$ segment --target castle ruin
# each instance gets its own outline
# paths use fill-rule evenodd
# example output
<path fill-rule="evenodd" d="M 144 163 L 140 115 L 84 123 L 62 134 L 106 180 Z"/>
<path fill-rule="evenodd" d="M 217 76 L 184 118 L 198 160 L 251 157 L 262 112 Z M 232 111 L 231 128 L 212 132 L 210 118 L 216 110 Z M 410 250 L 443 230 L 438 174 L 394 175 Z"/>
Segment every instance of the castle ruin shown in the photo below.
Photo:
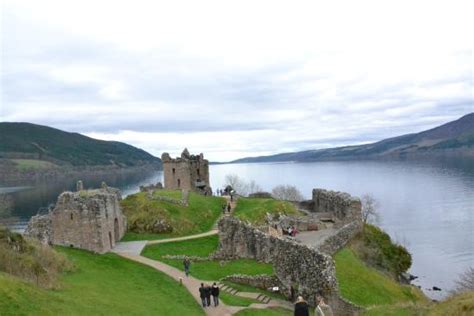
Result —
<path fill-rule="evenodd" d="M 53 210 L 46 215 L 39 215 L 35 216 L 31 219 L 25 232 L 25 235 L 37 238 L 46 243 L 83 249 L 99 253 L 104 253 L 113 249 L 115 245 L 123 236 L 126 230 L 126 221 L 125 217 L 122 213 L 120 206 L 121 195 L 118 189 L 108 187 L 104 182 L 100 189 L 88 190 L 83 189 L 82 182 L 78 181 L 78 191 L 74 192 L 63 192 L 58 198 L 56 205 Z"/>
<path fill-rule="evenodd" d="M 172 159 L 168 153 L 163 153 L 161 159 L 162 159 L 164 175 L 164 185 L 166 189 L 191 191 L 207 195 L 212 195 L 212 190 L 209 181 L 209 162 L 204 157 L 202 153 L 199 155 L 191 155 L 187 149 L 185 148 L 180 157 Z"/>

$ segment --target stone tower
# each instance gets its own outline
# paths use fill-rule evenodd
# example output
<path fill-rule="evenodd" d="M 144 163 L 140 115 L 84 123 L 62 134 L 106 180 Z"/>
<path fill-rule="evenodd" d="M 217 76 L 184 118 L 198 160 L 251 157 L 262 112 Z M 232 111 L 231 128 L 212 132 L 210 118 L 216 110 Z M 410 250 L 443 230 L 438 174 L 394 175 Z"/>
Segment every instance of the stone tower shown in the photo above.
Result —
<path fill-rule="evenodd" d="M 164 174 L 164 188 L 173 190 L 180 189 L 191 191 L 211 196 L 212 192 L 209 182 L 209 162 L 204 157 L 202 153 L 199 155 L 190 155 L 189 151 L 185 148 L 180 157 L 174 159 L 167 153 L 163 153 L 161 159 L 162 159 Z"/>

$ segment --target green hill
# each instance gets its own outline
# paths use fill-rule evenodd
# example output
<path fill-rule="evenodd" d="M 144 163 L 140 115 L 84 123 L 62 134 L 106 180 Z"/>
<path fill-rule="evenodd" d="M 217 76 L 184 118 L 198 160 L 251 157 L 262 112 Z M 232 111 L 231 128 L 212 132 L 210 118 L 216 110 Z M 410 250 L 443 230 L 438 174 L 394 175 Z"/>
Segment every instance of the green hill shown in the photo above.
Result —
<path fill-rule="evenodd" d="M 231 163 L 272 162 L 297 161 L 299 162 L 320 161 L 363 159 L 388 159 L 411 158 L 423 158 L 442 157 L 446 155 L 460 157 L 474 157 L 474 113 L 470 113 L 454 121 L 442 125 L 435 128 L 418 133 L 404 135 L 383 140 L 370 144 L 340 147 L 335 148 L 311 150 L 265 156 L 244 158 L 232 161 Z"/>
<path fill-rule="evenodd" d="M 161 165 L 161 160 L 145 151 L 121 142 L 97 140 L 77 133 L 70 133 L 49 127 L 27 123 L 19 123 L 1 122 L 0 127 L 0 159 L 13 160 L 19 170 L 25 169 L 42 169 L 50 167 L 47 162 L 57 165 L 78 167 L 89 166 L 103 166 L 132 167 L 150 164 Z"/>

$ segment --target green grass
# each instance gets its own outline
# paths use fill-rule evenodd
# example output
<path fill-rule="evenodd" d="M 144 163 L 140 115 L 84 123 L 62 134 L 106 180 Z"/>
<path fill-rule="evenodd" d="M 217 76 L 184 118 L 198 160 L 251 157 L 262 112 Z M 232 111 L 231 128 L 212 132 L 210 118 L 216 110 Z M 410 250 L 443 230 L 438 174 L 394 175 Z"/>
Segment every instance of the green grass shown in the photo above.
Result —
<path fill-rule="evenodd" d="M 51 169 L 57 167 L 57 165 L 47 161 L 28 159 L 13 159 L 11 160 L 15 163 L 15 167 L 20 171 L 40 170 L 47 169 Z"/>
<path fill-rule="evenodd" d="M 221 283 L 229 286 L 241 292 L 245 292 L 260 293 L 264 294 L 269 297 L 282 300 L 286 300 L 287 298 L 282 294 L 256 288 L 248 285 L 240 284 L 228 281 L 223 281 Z"/>
<path fill-rule="evenodd" d="M 223 292 L 221 292 L 219 296 L 222 301 L 227 305 L 236 306 L 244 306 L 246 307 L 254 303 L 260 303 L 260 302 L 254 299 L 241 297 L 233 295 Z"/>
<path fill-rule="evenodd" d="M 122 240 L 124 241 L 139 240 L 150 240 L 183 236 L 201 233 L 211 230 L 221 213 L 222 206 L 225 202 L 222 197 L 215 197 L 205 196 L 194 193 L 190 193 L 189 202 L 189 206 L 187 207 L 163 201 L 153 200 L 148 199 L 147 194 L 142 192 L 129 196 L 120 203 L 128 220 L 129 230 Z M 154 223 L 160 219 L 165 219 L 173 228 L 173 232 L 156 233 L 153 228 Z M 180 191 L 172 191 L 160 190 L 155 192 L 156 195 L 163 195 L 174 198 L 180 199 L 181 195 Z"/>
<path fill-rule="evenodd" d="M 273 275 L 273 269 L 271 264 L 263 263 L 248 259 L 240 259 L 229 261 L 206 261 L 192 262 L 190 270 L 191 275 L 203 280 L 216 281 L 226 276 L 234 274 L 256 275 L 261 274 Z M 161 258 L 165 255 L 180 255 L 207 256 L 218 248 L 218 235 L 199 238 L 183 241 L 152 245 L 148 246 L 143 250 L 142 255 L 152 259 L 161 261 L 179 269 L 183 270 L 182 260 L 168 259 Z"/>
<path fill-rule="evenodd" d="M 368 310 L 361 315 L 365 316 L 418 316 L 426 314 L 426 308 L 422 306 L 399 306 L 393 305 L 395 306 L 378 306 L 374 308 Z M 449 315 L 448 313 L 444 315 Z"/>
<path fill-rule="evenodd" d="M 190 270 L 191 275 L 199 279 L 211 281 L 216 281 L 229 275 L 237 274 L 252 275 L 258 275 L 260 274 L 273 275 L 273 269 L 271 264 L 261 263 L 254 260 L 246 259 L 237 259 L 239 260 L 226 261 L 222 262 L 218 261 L 210 261 L 192 262 Z M 163 259 L 161 261 L 177 268 L 183 271 L 183 265 L 181 260 Z"/>
<path fill-rule="evenodd" d="M 97 255 L 84 251 L 72 249 L 59 248 L 58 250 L 66 255 L 77 266 L 75 271 L 62 276 L 61 280 L 62 288 L 58 290 L 43 290 L 23 281 L 5 274 L 0 274 L 0 315 L 180 315 L 204 315 L 203 311 L 188 291 L 171 278 L 149 267 L 129 261 L 113 254 Z"/>
<path fill-rule="evenodd" d="M 161 260 L 162 256 L 167 255 L 184 255 L 205 257 L 209 256 L 212 252 L 216 251 L 218 247 L 219 239 L 218 234 L 210 236 L 182 241 L 165 243 L 146 246 L 142 254 L 147 257 L 157 260 Z"/>
<path fill-rule="evenodd" d="M 266 214 L 268 213 L 276 215 L 280 213 L 288 215 L 304 215 L 298 211 L 292 203 L 285 201 L 271 199 L 249 198 L 239 198 L 237 205 L 234 211 L 234 215 L 242 220 L 251 222 L 253 224 L 257 224 L 257 225 L 265 223 Z"/>
<path fill-rule="evenodd" d="M 344 248 L 336 254 L 335 258 L 336 268 L 336 274 L 342 296 L 354 303 L 362 306 L 381 305 L 388 305 L 403 302 L 417 302 L 424 303 L 426 299 L 422 293 L 416 287 L 401 285 L 393 280 L 374 269 L 369 267 L 356 257 L 352 250 L 348 248 Z"/>
<path fill-rule="evenodd" d="M 236 316 L 292 316 L 293 312 L 289 310 L 281 308 L 269 308 L 265 309 L 245 309 L 234 314 Z"/>

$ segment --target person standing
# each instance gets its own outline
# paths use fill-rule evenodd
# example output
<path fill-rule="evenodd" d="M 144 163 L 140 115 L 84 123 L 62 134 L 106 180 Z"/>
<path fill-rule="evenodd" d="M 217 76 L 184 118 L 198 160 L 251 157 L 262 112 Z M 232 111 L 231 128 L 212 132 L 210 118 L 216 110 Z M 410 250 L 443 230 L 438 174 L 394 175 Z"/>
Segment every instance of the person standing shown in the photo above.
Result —
<path fill-rule="evenodd" d="M 199 289 L 200 297 L 202 302 L 202 306 L 205 307 L 206 307 L 206 291 L 203 283 L 201 283 L 201 287 Z"/>
<path fill-rule="evenodd" d="M 298 296 L 297 300 L 295 304 L 294 312 L 294 316 L 309 316 L 309 306 L 302 296 Z"/>
<path fill-rule="evenodd" d="M 211 304 L 211 287 L 208 285 L 207 284 L 205 288 L 205 292 L 206 302 L 207 306 L 210 306 Z"/>
<path fill-rule="evenodd" d="M 324 302 L 324 298 L 323 297 L 318 295 L 316 298 L 317 305 L 315 309 L 315 316 L 332 316 L 334 315 L 331 307 Z"/>
<path fill-rule="evenodd" d="M 189 258 L 186 257 L 183 261 L 184 268 L 185 274 L 188 278 L 189 275 L 189 272 L 191 263 L 189 259 Z"/>
<path fill-rule="evenodd" d="M 215 307 L 219 305 L 219 288 L 215 282 L 214 282 L 211 289 L 211 294 L 213 298 L 214 304 Z"/>
<path fill-rule="evenodd" d="M 232 204 L 228 203 L 227 208 L 227 212 L 230 213 L 231 211 L 231 205 Z"/>

